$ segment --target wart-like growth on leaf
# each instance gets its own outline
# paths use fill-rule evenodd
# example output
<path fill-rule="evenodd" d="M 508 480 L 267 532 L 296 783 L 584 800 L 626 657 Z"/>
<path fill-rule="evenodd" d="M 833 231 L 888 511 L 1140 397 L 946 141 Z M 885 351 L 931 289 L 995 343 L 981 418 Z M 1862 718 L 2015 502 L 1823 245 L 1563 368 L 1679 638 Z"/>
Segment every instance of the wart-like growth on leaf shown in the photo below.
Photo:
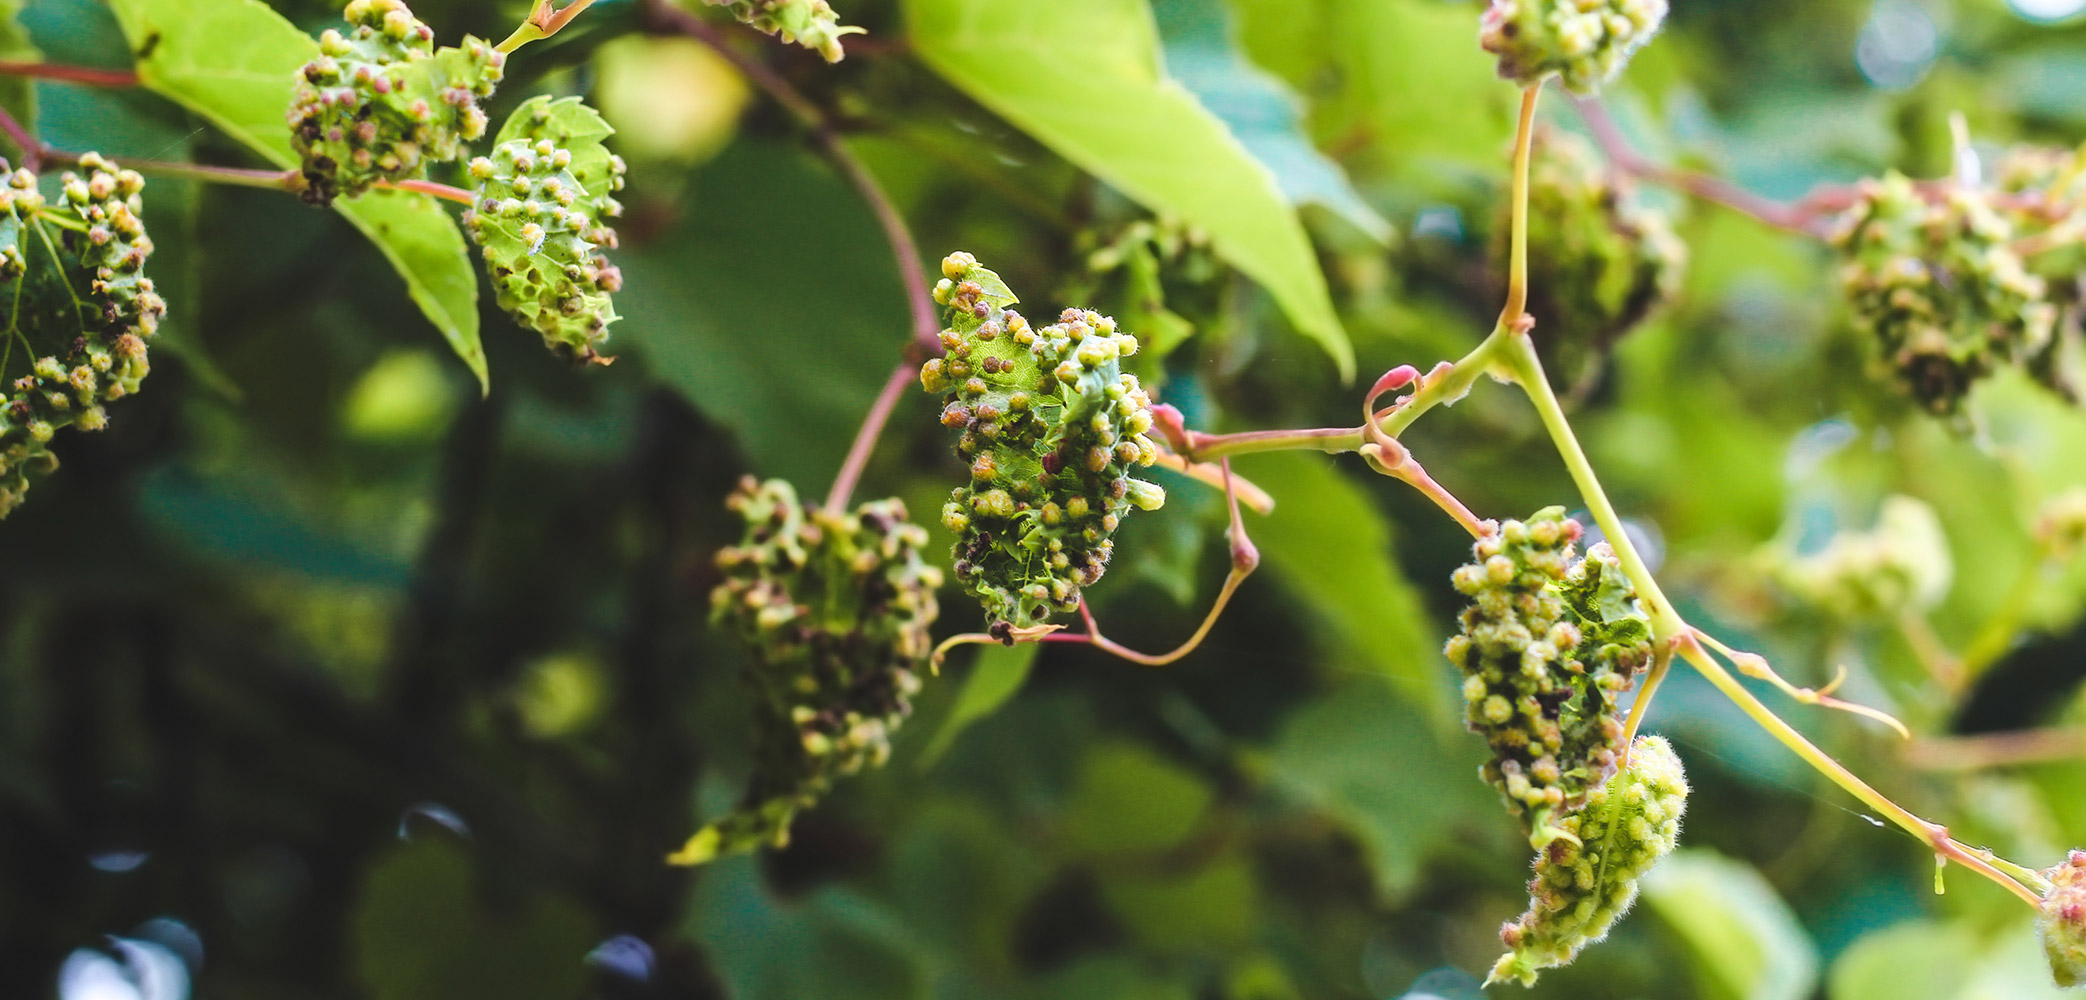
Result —
<path fill-rule="evenodd" d="M 1015 631 L 1045 624 L 1053 614 L 1077 609 L 1081 588 L 1099 581 L 1113 552 L 1112 536 L 1132 506 L 1152 510 L 1164 504 L 1164 490 L 1129 473 L 1156 460 L 1149 398 L 1136 377 L 1121 370 L 1121 359 L 1137 352 L 1138 340 L 1099 314 L 1068 308 L 1054 324 L 1036 328 L 1010 307 L 1017 301 L 997 275 L 960 252 L 945 259 L 935 298 L 948 309 L 949 328 L 941 334 L 948 356 L 926 362 L 920 375 L 924 390 L 944 396 L 943 425 L 963 431 L 956 451 L 970 466 L 970 485 L 956 489 L 942 511 L 943 524 L 958 535 L 954 568 L 958 579 L 984 606 L 993 636 L 1011 642 Z"/>
<path fill-rule="evenodd" d="M 293 146 L 301 157 L 306 200 L 324 206 L 340 195 L 358 196 L 377 182 L 424 178 L 429 164 L 456 160 L 463 152 L 463 143 L 483 136 L 488 120 L 476 102 L 490 96 L 503 73 L 505 56 L 481 39 L 467 36 L 461 48 L 434 48 L 432 29 L 414 17 L 401 0 L 353 0 L 343 11 L 350 33 L 329 29 L 320 38 L 321 55 L 301 68 L 289 117 Z"/>
<path fill-rule="evenodd" d="M 1619 72 L 1631 56 L 1656 33 L 1668 10 L 1667 0 L 1493 0 L 1481 18 L 1480 45 L 1498 58 L 1498 75 L 1527 88 L 1555 73 L 1570 92 L 1590 95 Z"/>
<path fill-rule="evenodd" d="M 816 803 L 836 779 L 887 761 L 891 736 L 910 712 L 909 698 L 920 686 L 916 671 L 931 649 L 929 628 L 938 614 L 934 593 L 942 574 L 919 557 L 927 532 L 909 522 L 904 504 L 894 499 L 864 503 L 848 514 L 805 507 L 785 480 L 759 483 L 748 477 L 727 502 L 748 524 L 742 544 L 720 550 L 716 562 L 724 577 L 711 596 L 713 620 L 746 648 L 750 657 L 746 678 L 760 699 L 755 721 L 756 757 L 752 782 L 739 809 L 699 831 L 668 861 L 688 866 L 724 855 L 786 844 L 793 816 Z"/>
<path fill-rule="evenodd" d="M 1538 849 L 1572 836 L 1566 820 L 1615 772 L 1624 736 L 1622 697 L 1651 659 L 1650 632 L 1631 585 L 1605 544 L 1594 546 L 1581 561 L 1573 558 L 1582 527 L 1552 506 L 1523 521 L 1509 520 L 1474 543 L 1475 561 L 1456 570 L 1452 583 L 1473 602 L 1460 616 L 1461 631 L 1447 642 L 1445 654 L 1463 673 L 1467 725 L 1485 737 L 1493 754 L 1482 774 L 1500 790 Z"/>
<path fill-rule="evenodd" d="M 1638 205 L 1623 175 L 1607 166 L 1588 143 L 1570 134 L 1548 129 L 1538 132 L 1530 167 L 1527 241 L 1529 312 L 1538 319 L 1534 337 L 1548 370 L 1562 386 L 1589 386 L 1615 343 L 1679 291 L 1688 252 L 1663 213 Z M 1508 257 L 1510 226 L 1504 205 L 1493 230 L 1491 259 L 1502 262 Z"/>
<path fill-rule="evenodd" d="M 825 0 L 707 0 L 711 5 L 726 7 L 742 22 L 771 35 L 778 35 L 782 40 L 816 51 L 829 62 L 839 62 L 845 57 L 840 39 L 846 35 L 864 33 L 865 28 L 841 25 L 837 14 Z"/>
<path fill-rule="evenodd" d="M 21 503 L 32 473 L 46 473 L 58 465 L 49 447 L 56 430 L 69 425 L 92 431 L 107 426 L 106 404 L 137 391 L 149 370 L 147 347 L 167 307 L 142 269 L 153 248 L 140 219 L 143 178 L 90 152 L 79 159 L 80 172 L 63 173 L 58 198 L 48 201 L 38 190 L 35 176 L 24 170 L 7 174 L 0 186 L 0 301 L 11 303 L 6 343 L 0 351 L 0 376 L 7 380 L 9 398 L 0 417 L 0 516 Z"/>
<path fill-rule="evenodd" d="M 519 323 L 540 332 L 550 350 L 576 363 L 609 363 L 598 349 L 617 317 L 610 294 L 621 288 L 621 273 L 600 251 L 617 247 L 617 235 L 608 223 L 623 211 L 614 194 L 622 189 L 625 164 L 601 142 L 614 131 L 598 114 L 575 98 L 536 97 L 520 106 L 501 129 L 492 154 L 474 159 L 468 168 L 476 185 L 474 206 L 462 217 L 467 234 L 478 245 L 501 306 Z"/>
<path fill-rule="evenodd" d="M 1492 968 L 1487 983 L 1515 980 L 1533 986 L 1540 970 L 1568 964 L 1585 945 L 1600 941 L 1636 900 L 1639 879 L 1675 846 L 1689 790 L 1681 763 L 1664 738 L 1644 735 L 1632 743 L 1627 767 L 1590 795 L 1583 809 L 1559 823 L 1568 836 L 1555 840 L 1535 859 L 1529 909 L 1517 920 L 1502 926 L 1501 939 L 1509 950 Z"/>
<path fill-rule="evenodd" d="M 2052 345 L 2058 312 L 2046 299 L 2045 280 L 2029 272 L 2012 245 L 2017 232 L 1981 190 L 1955 185 L 1931 198 L 1903 176 L 1892 172 L 1880 181 L 1866 180 L 1833 239 L 1842 254 L 1841 279 L 1857 329 L 1877 339 L 1883 361 L 1907 393 L 1928 411 L 1941 415 L 1956 414 L 1973 385 L 2001 365 L 2023 363 L 2040 356 Z"/>

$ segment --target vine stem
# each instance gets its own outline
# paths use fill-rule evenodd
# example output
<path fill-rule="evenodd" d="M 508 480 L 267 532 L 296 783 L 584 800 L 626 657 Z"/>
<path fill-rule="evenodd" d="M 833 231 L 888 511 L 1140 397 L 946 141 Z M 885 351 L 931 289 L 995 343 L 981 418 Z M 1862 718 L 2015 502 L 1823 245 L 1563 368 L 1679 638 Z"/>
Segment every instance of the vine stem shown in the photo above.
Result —
<path fill-rule="evenodd" d="M 872 454 L 882 431 L 901 396 L 917 379 L 917 368 L 908 362 L 901 362 L 892 372 L 864 419 L 826 497 L 825 508 L 827 512 L 837 514 L 844 512 L 854 489 Z"/>
<path fill-rule="evenodd" d="M 1721 205 L 1773 227 L 1818 237 L 1820 219 L 1819 214 L 1803 205 L 1789 205 L 1748 192 L 1720 178 L 1655 164 L 1643 158 L 1629 145 L 1603 104 L 1596 98 L 1579 98 L 1573 103 L 1612 166 L 1622 173 L 1681 191 L 1691 197 Z"/>
<path fill-rule="evenodd" d="M 136 73 L 125 70 L 111 70 L 32 61 L 0 60 L 0 75 L 53 80 L 89 86 L 119 88 L 139 86 L 140 80 Z"/>
<path fill-rule="evenodd" d="M 843 510 L 899 398 L 921 358 L 941 353 L 941 325 L 917 243 L 904 217 L 873 174 L 853 152 L 830 115 L 769 66 L 736 47 L 714 26 L 664 0 L 646 0 L 642 11 L 648 29 L 656 34 L 677 34 L 700 42 L 722 57 L 804 126 L 828 161 L 868 206 L 887 242 L 906 295 L 913 328 L 905 356 L 866 415 L 828 495 L 825 507 L 834 511 Z M 592 0 L 579 0 L 565 10 L 574 13 Z M 550 0 L 544 0 L 538 11 L 549 8 Z"/>
<path fill-rule="evenodd" d="M 206 183 L 299 193 L 305 189 L 306 183 L 300 171 L 226 167 L 185 162 L 125 158 L 118 164 L 149 175 L 187 179 Z M 422 194 L 465 205 L 473 204 L 476 196 L 461 188 L 426 180 L 377 181 L 376 188 Z M 25 132 L 17 134 L 20 125 L 0 109 L 0 131 L 4 131 L 20 145 L 31 142 L 34 161 L 39 167 L 46 163 L 77 163 L 81 154 L 44 145 Z M 25 164 L 32 158 L 25 156 Z"/>
<path fill-rule="evenodd" d="M 1946 827 L 1926 821 L 1880 793 L 1785 722 L 1733 677 L 1692 635 L 1682 635 L 1677 646 L 1681 655 L 1738 707 L 1803 760 L 1866 805 L 1928 844 L 1938 858 L 1956 862 L 2008 889 L 2033 908 L 2040 908 L 2041 899 L 2035 892 L 1998 868 L 1979 851 L 1950 838 Z"/>
<path fill-rule="evenodd" d="M 1524 313 L 1526 295 L 1527 174 L 1530 139 L 1528 124 L 1538 86 L 1524 90 L 1522 123 L 1515 152 L 1514 198 L 1510 214 L 1512 258 L 1506 311 L 1485 344 L 1500 343 L 1497 365 L 1527 394 L 1598 525 L 1602 529 L 1649 616 L 1654 639 L 1669 645 L 1759 725 L 1825 777 L 1931 847 L 1938 860 L 1954 861 L 2008 889 L 2032 907 L 2040 907 L 2039 895 L 1988 860 L 1989 852 L 1976 851 L 1950 838 L 1945 827 L 1926 821 L 1880 793 L 1812 743 L 1758 699 L 1710 654 L 1665 596 L 1625 530 L 1549 384 L 1528 332 L 1533 323 Z M 1640 693 L 1633 715 L 1647 708 L 1650 689 Z"/>
<path fill-rule="evenodd" d="M 1527 290 L 1527 227 L 1526 222 L 1533 121 L 1543 84 L 1539 80 L 1535 85 L 1525 88 L 1522 94 L 1514 153 L 1512 188 L 1513 223 L 1511 228 L 1509 285 L 1506 299 L 1497 325 L 1501 328 L 1517 328 L 1526 314 Z"/>

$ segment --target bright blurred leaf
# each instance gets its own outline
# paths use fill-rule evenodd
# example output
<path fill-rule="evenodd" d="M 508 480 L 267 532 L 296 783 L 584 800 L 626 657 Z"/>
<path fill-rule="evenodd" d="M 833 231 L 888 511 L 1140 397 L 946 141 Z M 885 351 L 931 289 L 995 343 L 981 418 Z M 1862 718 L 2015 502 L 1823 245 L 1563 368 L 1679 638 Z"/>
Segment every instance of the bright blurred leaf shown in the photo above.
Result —
<path fill-rule="evenodd" d="M 343 427 L 350 435 L 367 440 L 390 441 L 424 439 L 436 435 L 454 407 L 455 399 L 437 361 L 427 352 L 414 349 L 394 349 L 383 354 L 352 386 L 342 412 Z"/>
<path fill-rule="evenodd" d="M 1489 168 L 1504 177 L 1508 144 L 1512 138 L 1514 89 L 1497 79 L 1493 62 L 1476 45 L 1477 12 L 1471 4 L 1416 0 L 1230 0 L 1243 26 L 1240 35 L 1253 59 L 1284 77 L 1314 104 L 1312 125 L 1322 140 L 1360 149 L 1365 159 L 1409 172 L 1416 183 L 1439 185 L 1442 166 Z"/>
<path fill-rule="evenodd" d="M 1732 1000 L 1802 1000 L 1811 996 L 1819 973 L 1816 949 L 1798 921 L 1765 878 L 1749 865 L 1707 850 L 1683 850 L 1658 863 L 1643 881 L 1644 900 L 1694 952 L 1693 970 L 1707 996 Z"/>
<path fill-rule="evenodd" d="M 1829 975 L 1830 1000 L 1955 1000 L 1968 978 L 1975 944 L 1961 926 L 1922 921 L 1896 924 L 1862 936 L 1835 961 Z"/>
<path fill-rule="evenodd" d="M 297 164 L 285 118 L 298 68 L 318 53 L 317 43 L 258 0 L 112 0 L 112 7 L 136 56 L 136 70 L 144 86 L 200 115 L 277 167 L 287 169 Z M 360 198 L 339 200 L 334 207 L 377 246 L 406 284 L 409 295 L 478 378 L 483 389 L 490 382 L 479 337 L 476 273 L 461 231 L 431 196 L 398 192 L 375 192 Z"/>
<path fill-rule="evenodd" d="M 1145 0 L 906 0 L 913 48 L 932 68 L 974 98 L 1061 155 L 1153 210 L 1204 228 L 1222 256 L 1268 289 L 1298 329 L 1324 346 L 1346 378 L 1354 372 L 1354 353 L 1332 303 L 1312 246 L 1271 172 L 1187 90 L 1163 73 L 1156 27 Z"/>
<path fill-rule="evenodd" d="M 1160 31 L 1168 74 L 1195 94 L 1201 103 L 1224 122 L 1250 153 L 1273 172 L 1284 194 L 1293 202 L 1324 206 L 1382 244 L 1393 236 L 1391 225 L 1359 196 L 1339 165 L 1318 150 L 1303 131 L 1298 99 L 1282 82 L 1245 60 L 1234 44 L 1224 5 L 1218 0 L 1153 0 L 1152 7 Z"/>
<path fill-rule="evenodd" d="M 606 44 L 595 54 L 599 73 L 594 95 L 604 117 L 616 127 L 627 156 L 691 163 L 707 160 L 728 142 L 750 94 L 746 82 L 719 54 L 693 39 L 680 38 L 621 37 Z"/>
<path fill-rule="evenodd" d="M 17 19 L 23 7 L 23 0 L 0 0 L 0 60 L 34 62 L 41 59 L 41 54 Z M 36 107 L 34 82 L 26 76 L 0 76 L 0 105 L 22 125 L 31 128 L 35 125 Z"/>

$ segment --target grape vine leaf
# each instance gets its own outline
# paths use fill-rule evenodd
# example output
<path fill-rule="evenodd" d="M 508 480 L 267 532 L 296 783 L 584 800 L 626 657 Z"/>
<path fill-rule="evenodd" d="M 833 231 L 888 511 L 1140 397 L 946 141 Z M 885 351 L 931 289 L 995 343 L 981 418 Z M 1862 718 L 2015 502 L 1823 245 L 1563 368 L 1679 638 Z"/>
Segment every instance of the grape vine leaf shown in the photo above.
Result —
<path fill-rule="evenodd" d="M 1346 379 L 1354 374 L 1354 355 L 1305 230 L 1274 176 L 1194 94 L 1164 73 L 1157 29 L 1147 0 L 909 0 L 904 4 L 914 49 L 931 68 L 964 92 L 1073 163 L 1154 211 L 1179 218 L 1208 232 L 1219 254 L 1266 288 L 1299 331 L 1322 344 Z"/>
<path fill-rule="evenodd" d="M 953 705 L 921 757 L 919 766 L 923 770 L 931 767 L 945 755 L 960 734 L 970 726 L 995 712 L 1019 692 L 1031 671 L 1041 644 L 1027 643 L 1009 647 L 996 644 L 982 647 Z"/>
<path fill-rule="evenodd" d="M 1232 20 L 1223 6 L 1211 0 L 1152 0 L 1169 75 L 1188 88 L 1206 108 L 1223 120 L 1251 154 L 1273 172 L 1284 194 L 1295 204 L 1320 204 L 1376 241 L 1387 246 L 1393 235 L 1392 225 L 1360 196 L 1340 166 L 1315 147 L 1303 130 L 1298 98 L 1284 82 L 1249 62 L 1234 43 Z"/>
<path fill-rule="evenodd" d="M 1643 880 L 1644 898 L 1650 909 L 1664 919 L 1694 955 L 1690 967 L 1706 994 L 1752 1000 L 1801 1000 L 1813 995 L 1819 974 L 1816 946 L 1771 884 L 1752 866 L 1706 849 L 1683 850 L 1660 862 Z"/>
<path fill-rule="evenodd" d="M 1273 484 L 1279 514 L 1249 522 L 1248 527 L 1269 571 L 1321 622 L 1340 660 L 1388 678 L 1404 700 L 1438 723 L 1448 718 L 1448 678 L 1452 671 L 1439 648 L 1438 629 L 1429 619 L 1416 587 L 1398 570 L 1389 522 L 1366 491 L 1342 475 L 1325 456 L 1288 453 L 1258 457 L 1243 471 L 1256 481 Z"/>
<path fill-rule="evenodd" d="M 111 6 L 129 42 L 142 85 L 203 117 L 276 166 L 288 169 L 297 163 L 285 120 L 298 68 L 317 54 L 317 43 L 259 0 L 111 0 Z M 377 246 L 405 282 L 410 296 L 486 389 L 490 380 L 479 336 L 476 273 L 462 232 L 431 196 L 385 190 L 337 202 L 335 208 Z"/>

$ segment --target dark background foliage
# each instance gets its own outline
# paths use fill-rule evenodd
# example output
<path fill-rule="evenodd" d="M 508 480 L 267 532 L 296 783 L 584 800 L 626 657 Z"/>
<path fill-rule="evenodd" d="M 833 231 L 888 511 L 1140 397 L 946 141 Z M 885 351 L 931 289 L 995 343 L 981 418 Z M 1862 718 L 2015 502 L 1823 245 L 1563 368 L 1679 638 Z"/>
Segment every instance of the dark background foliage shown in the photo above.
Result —
<path fill-rule="evenodd" d="M 178 993 L 81 992 L 116 968 L 188 968 L 198 998 L 1469 997 L 1523 899 L 1527 852 L 1476 769 L 1481 750 L 1456 724 L 1445 637 L 1466 537 L 1420 497 L 1349 459 L 1283 454 L 1238 462 L 1280 505 L 1249 524 L 1267 560 L 1200 653 L 1163 672 L 1052 646 L 1009 704 L 959 733 L 950 723 L 970 654 L 929 684 L 888 768 L 846 784 L 776 853 L 675 870 L 661 858 L 735 798 L 749 763 L 742 655 L 705 627 L 712 552 L 739 532 L 721 501 L 741 473 L 786 477 L 818 496 L 907 336 L 904 288 L 868 211 L 779 110 L 693 41 L 643 36 L 635 4 L 605 0 L 563 35 L 517 54 L 493 117 L 534 92 L 590 94 L 618 127 L 631 168 L 613 368 L 568 371 L 488 305 L 489 396 L 446 351 L 379 255 L 339 218 L 276 193 L 151 180 L 152 269 L 175 306 L 149 382 L 102 433 L 61 439 L 62 462 L 0 532 L 0 995 L 171 998 Z M 1674 213 L 1693 254 L 1682 299 L 1628 339 L 1574 419 L 1624 511 L 1653 536 L 1686 614 L 1818 683 L 1846 663 L 1854 696 L 1895 709 L 1923 736 L 2078 725 L 2086 574 L 2051 575 L 2027 597 L 2022 646 L 1955 704 L 1934 690 L 1898 629 L 1808 617 L 1770 583 L 1776 555 L 1867 524 L 1885 494 L 1918 495 L 1943 514 L 1955 582 L 1932 622 L 1946 642 L 1966 643 L 2031 561 L 2030 512 L 2086 475 L 2086 419 L 2016 379 L 1985 391 L 1976 434 L 1953 434 L 1894 399 L 1840 319 L 1823 246 L 1650 189 L 1642 197 Z M 1697 786 L 1678 855 L 1610 941 L 1532 990 L 1535 997 L 2020 998 L 2050 990 L 2018 904 L 1963 876 L 1935 898 L 1927 856 L 1786 755 L 1704 685 L 1677 676 L 1650 721 L 1675 740 Z M 1950 169 L 1947 115 L 1960 111 L 1987 154 L 2017 140 L 2071 146 L 2086 132 L 2086 20 L 2039 23 L 1997 0 L 1682 0 L 1608 102 L 1638 149 L 1782 199 L 1893 167 L 1924 177 Z M 1398 231 L 1385 247 L 1337 210 L 1302 209 L 1365 373 L 1462 354 L 1490 324 L 1501 286 L 1484 252 L 1502 194 L 1512 95 L 1474 46 L 1477 4 L 1417 0 L 1167 0 L 1154 5 L 1175 72 L 1303 100 L 1299 129 Z M 1121 316 L 1152 315 L 1148 297 L 1086 262 L 1145 212 L 944 83 L 911 52 L 900 4 L 838 0 L 844 19 L 871 28 L 837 67 L 732 26 L 733 39 L 830 109 L 916 229 L 925 254 L 971 249 L 1044 316 L 1075 298 Z M 1351 423 L 1355 394 L 1260 288 L 1192 246 L 1163 273 L 1178 346 L 1140 372 L 1199 426 L 1223 429 Z M 2077 758 L 1966 772 L 1934 768 L 1867 723 L 1791 705 L 1791 720 L 1958 835 L 2040 866 L 2086 834 Z M 1096 609 L 1116 639 L 1164 648 L 1189 632 L 1224 571 L 1220 498 L 1174 478 L 1165 511 L 1131 517 Z M 1407 436 L 1436 476 L 1486 516 L 1578 500 L 1525 403 L 1487 383 Z M 237 146 L 150 94 L 38 83 L 42 139 L 108 155 L 250 164 Z M 899 496 L 927 523 L 962 474 L 926 395 L 908 394 L 860 493 Z M 20 18 L 49 60 L 122 68 L 129 59 L 109 12 L 89 0 L 30 0 Z M 414 5 L 441 35 L 504 35 L 520 5 L 441 0 Z M 276 4 L 314 32 L 337 13 L 320 0 Z M 975 609 L 949 590 L 942 632 L 974 628 Z M 1555 96 L 1545 118 L 1580 127 Z"/>

